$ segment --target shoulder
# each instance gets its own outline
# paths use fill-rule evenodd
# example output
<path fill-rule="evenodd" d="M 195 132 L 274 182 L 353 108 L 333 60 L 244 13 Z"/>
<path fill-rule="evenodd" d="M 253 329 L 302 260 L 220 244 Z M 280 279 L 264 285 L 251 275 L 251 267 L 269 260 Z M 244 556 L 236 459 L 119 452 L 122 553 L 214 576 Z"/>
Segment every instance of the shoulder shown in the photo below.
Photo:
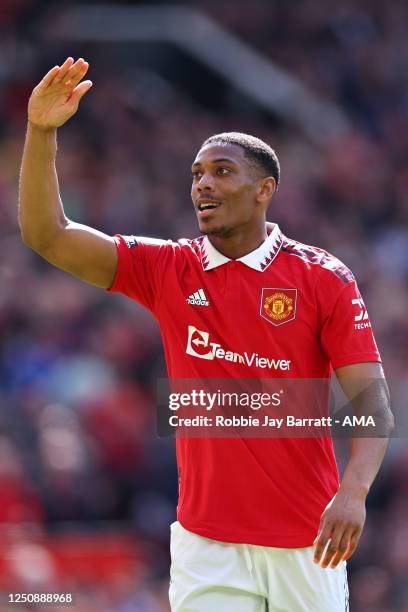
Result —
<path fill-rule="evenodd" d="M 203 236 L 193 239 L 182 238 L 177 240 L 156 238 L 132 235 L 116 235 L 115 240 L 119 248 L 130 251 L 133 256 L 138 257 L 138 253 L 142 254 L 149 257 L 160 258 L 166 258 L 170 257 L 179 258 L 183 258 L 187 257 L 195 259 L 200 259 L 202 251 Z"/>
<path fill-rule="evenodd" d="M 117 234 L 114 238 L 119 241 L 130 249 L 139 246 L 173 249 L 195 250 L 199 249 L 203 240 L 203 236 L 193 239 L 182 238 L 175 240 L 133 235 L 129 235 Z"/>
<path fill-rule="evenodd" d="M 304 244 L 282 235 L 283 239 L 281 250 L 288 256 L 292 256 L 312 274 L 317 274 L 324 280 L 336 282 L 347 285 L 355 280 L 352 272 L 342 261 L 332 254 L 325 250 L 315 246 Z"/>

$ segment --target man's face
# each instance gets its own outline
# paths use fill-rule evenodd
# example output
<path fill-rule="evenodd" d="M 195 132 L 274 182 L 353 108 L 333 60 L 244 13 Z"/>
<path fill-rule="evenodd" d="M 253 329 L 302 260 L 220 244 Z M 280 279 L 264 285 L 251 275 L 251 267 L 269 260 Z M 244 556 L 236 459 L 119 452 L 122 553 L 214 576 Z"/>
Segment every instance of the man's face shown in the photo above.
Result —
<path fill-rule="evenodd" d="M 252 222 L 257 223 L 265 211 L 265 207 L 257 201 L 257 196 L 260 180 L 246 158 L 242 147 L 231 144 L 208 144 L 199 151 L 192 167 L 193 180 L 191 194 L 198 220 L 201 233 L 227 237 L 233 234 L 235 230 Z"/>

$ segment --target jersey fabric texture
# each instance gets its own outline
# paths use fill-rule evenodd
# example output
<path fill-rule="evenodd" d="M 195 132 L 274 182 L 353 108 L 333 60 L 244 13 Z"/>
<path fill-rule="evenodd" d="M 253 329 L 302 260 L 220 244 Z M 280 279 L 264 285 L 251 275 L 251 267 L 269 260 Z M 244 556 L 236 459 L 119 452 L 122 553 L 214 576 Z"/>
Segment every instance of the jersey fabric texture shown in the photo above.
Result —
<path fill-rule="evenodd" d="M 244 378 L 293 378 L 324 379 L 330 377 L 333 369 L 350 364 L 381 361 L 365 307 L 352 273 L 337 259 L 325 251 L 285 238 L 277 225 L 273 225 L 265 242 L 256 250 L 237 260 L 230 260 L 215 249 L 207 237 L 175 241 L 129 236 L 115 236 L 118 255 L 117 273 L 110 291 L 123 293 L 146 307 L 160 323 L 169 379 Z M 338 488 L 338 474 L 331 438 L 240 438 L 224 439 L 177 438 L 176 444 L 179 475 L 179 498 L 177 518 L 184 528 L 201 536 L 227 542 L 294 548 L 311 546 L 316 536 L 321 514 Z"/>

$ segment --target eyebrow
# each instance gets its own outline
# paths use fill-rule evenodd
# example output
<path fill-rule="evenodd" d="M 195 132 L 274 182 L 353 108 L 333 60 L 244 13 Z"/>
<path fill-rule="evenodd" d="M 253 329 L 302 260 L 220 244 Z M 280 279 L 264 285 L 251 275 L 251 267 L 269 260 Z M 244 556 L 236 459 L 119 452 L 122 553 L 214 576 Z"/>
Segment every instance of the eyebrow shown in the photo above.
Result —
<path fill-rule="evenodd" d="M 218 158 L 216 159 L 211 161 L 210 163 L 214 163 L 227 162 L 232 164 L 237 165 L 237 162 L 229 158 Z M 196 167 L 201 165 L 201 162 L 197 161 L 192 164 L 192 168 Z"/>

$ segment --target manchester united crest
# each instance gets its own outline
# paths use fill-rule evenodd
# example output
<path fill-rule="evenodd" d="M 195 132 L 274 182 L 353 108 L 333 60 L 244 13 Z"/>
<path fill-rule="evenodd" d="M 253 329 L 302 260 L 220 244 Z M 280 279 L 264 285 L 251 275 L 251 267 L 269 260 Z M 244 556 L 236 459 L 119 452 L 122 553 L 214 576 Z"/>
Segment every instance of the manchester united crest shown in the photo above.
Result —
<path fill-rule="evenodd" d="M 297 289 L 287 288 L 262 288 L 261 305 L 260 312 L 261 316 L 269 322 L 276 326 L 282 325 L 294 320 L 296 317 L 297 295 Z"/>

